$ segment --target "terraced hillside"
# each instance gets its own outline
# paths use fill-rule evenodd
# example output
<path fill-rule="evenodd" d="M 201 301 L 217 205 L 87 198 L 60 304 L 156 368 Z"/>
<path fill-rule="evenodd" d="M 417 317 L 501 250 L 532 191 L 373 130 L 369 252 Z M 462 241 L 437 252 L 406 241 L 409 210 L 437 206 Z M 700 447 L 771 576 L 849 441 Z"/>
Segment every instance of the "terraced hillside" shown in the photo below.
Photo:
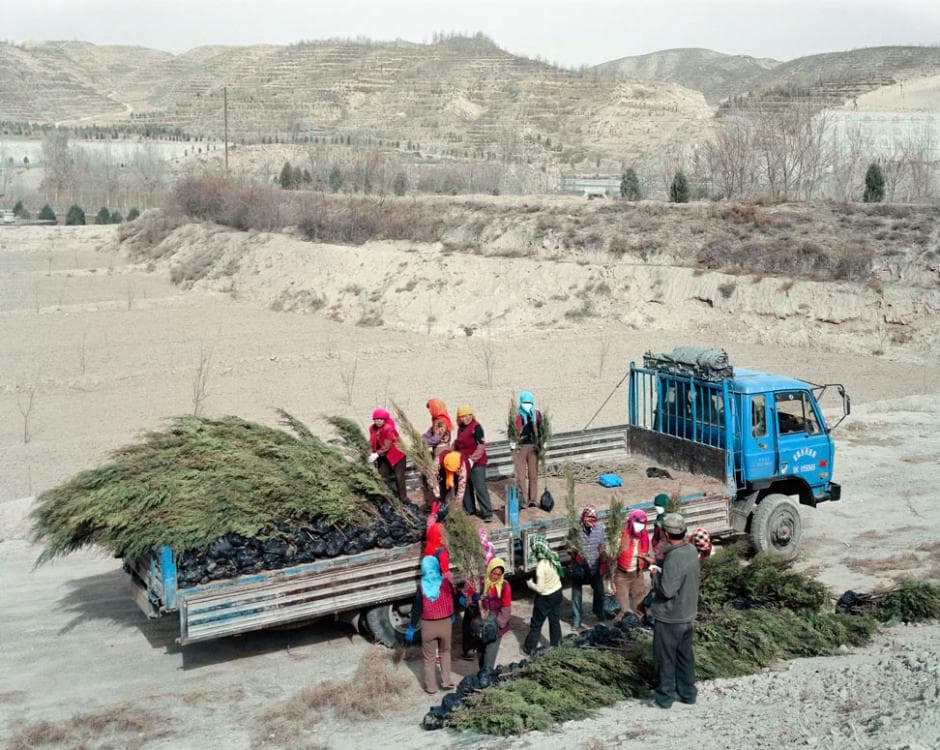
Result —
<path fill-rule="evenodd" d="M 222 130 L 223 85 L 228 87 L 230 133 L 240 141 L 333 139 L 350 136 L 358 142 L 380 140 L 427 153 L 538 163 L 597 153 L 622 157 L 696 134 L 712 113 L 701 95 L 674 84 L 657 85 L 624 81 L 564 70 L 507 53 L 482 36 L 450 39 L 433 44 L 321 41 L 288 46 L 202 47 L 177 56 L 136 48 L 101 48 L 86 44 L 50 43 L 1 47 L 6 73 L 0 83 L 0 119 L 113 121 L 124 118 L 179 127 L 191 133 L 219 136 Z"/>
<path fill-rule="evenodd" d="M 645 81 L 667 81 L 702 92 L 708 102 L 716 104 L 724 98 L 750 90 L 770 71 L 780 65 L 779 61 L 769 58 L 756 58 L 744 55 L 729 55 L 703 48 L 679 48 L 660 51 L 644 55 L 626 57 L 596 66 L 595 70 L 602 75 Z"/>
<path fill-rule="evenodd" d="M 914 78 L 930 76 L 940 72 L 940 47 L 875 47 L 807 56 L 784 62 L 763 58 L 726 55 L 712 50 L 691 48 L 667 50 L 640 56 L 627 57 L 597 66 L 595 70 L 602 75 L 646 81 L 669 81 L 703 93 L 710 103 L 756 91 L 788 90 L 818 100 L 838 104 L 878 88 Z"/>

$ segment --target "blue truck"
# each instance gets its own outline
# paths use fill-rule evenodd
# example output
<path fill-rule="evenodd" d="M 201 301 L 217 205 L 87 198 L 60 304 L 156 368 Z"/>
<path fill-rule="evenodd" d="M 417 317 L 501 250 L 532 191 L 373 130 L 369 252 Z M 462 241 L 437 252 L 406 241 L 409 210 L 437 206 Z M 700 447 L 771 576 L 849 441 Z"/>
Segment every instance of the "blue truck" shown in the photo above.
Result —
<path fill-rule="evenodd" d="M 843 420 L 850 411 L 850 400 L 841 384 L 820 385 L 752 370 L 704 365 L 695 357 L 646 355 L 641 367 L 631 361 L 628 373 L 628 424 L 556 434 L 551 442 L 550 463 L 623 463 L 621 488 L 607 489 L 593 483 L 579 485 L 577 501 L 603 507 L 615 492 L 628 506 L 646 509 L 650 523 L 655 518 L 651 500 L 659 491 L 678 496 L 689 527 L 703 526 L 718 540 L 749 535 L 757 550 L 771 550 L 790 559 L 797 554 L 802 536 L 800 508 L 840 499 L 841 487 L 833 481 L 834 444 L 819 403 L 824 393 L 835 392 L 842 398 Z M 265 628 L 329 617 L 349 620 L 364 635 L 391 646 L 401 641 L 407 627 L 419 569 L 421 545 L 365 552 L 183 588 L 177 585 L 176 554 L 167 547 L 156 548 L 150 556 L 125 562 L 136 601 L 150 618 L 177 612 L 180 622 L 179 644 L 185 645 Z M 531 539 L 540 535 L 565 556 L 568 527 L 562 502 L 550 513 L 519 507 L 512 476 L 512 454 L 507 441 L 489 442 L 487 477 L 493 482 L 493 496 L 504 498 L 500 527 L 489 526 L 489 537 L 512 573 L 531 570 L 536 563 L 529 551 Z M 669 478 L 644 471 L 650 464 L 669 467 Z M 415 487 L 419 478 L 412 470 L 409 482 Z"/>

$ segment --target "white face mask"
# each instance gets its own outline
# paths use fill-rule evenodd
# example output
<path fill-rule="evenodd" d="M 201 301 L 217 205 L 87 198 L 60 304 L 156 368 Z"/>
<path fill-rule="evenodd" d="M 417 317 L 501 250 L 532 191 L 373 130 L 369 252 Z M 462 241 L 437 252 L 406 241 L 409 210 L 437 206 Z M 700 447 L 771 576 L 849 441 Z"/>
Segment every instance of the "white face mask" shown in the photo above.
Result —
<path fill-rule="evenodd" d="M 524 411 L 530 412 L 533 410 L 534 406 L 532 403 L 525 402 L 521 404 Z"/>
<path fill-rule="evenodd" d="M 634 533 L 639 534 L 645 529 L 645 524 L 638 522 L 634 522 L 633 527 Z"/>
<path fill-rule="evenodd" d="M 656 509 L 656 515 L 659 516 L 665 513 L 665 508 L 661 507 L 662 506 L 657 506 Z"/>

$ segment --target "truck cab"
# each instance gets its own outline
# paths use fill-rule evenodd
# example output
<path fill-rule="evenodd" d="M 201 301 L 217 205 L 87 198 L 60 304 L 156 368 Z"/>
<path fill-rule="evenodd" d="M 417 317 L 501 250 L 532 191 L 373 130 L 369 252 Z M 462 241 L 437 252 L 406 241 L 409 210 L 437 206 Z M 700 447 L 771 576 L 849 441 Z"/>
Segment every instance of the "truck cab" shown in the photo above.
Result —
<path fill-rule="evenodd" d="M 818 400 L 830 388 L 841 394 L 844 416 L 850 412 L 850 401 L 841 384 L 818 385 L 793 378 L 742 368 L 712 368 L 698 362 L 647 354 L 642 368 L 631 362 L 629 400 L 628 445 L 665 463 L 724 479 L 730 496 L 729 533 L 750 533 L 757 549 L 771 549 L 790 557 L 795 556 L 803 530 L 797 504 L 814 507 L 821 502 L 841 499 L 841 486 L 833 481 L 835 446 Z"/>

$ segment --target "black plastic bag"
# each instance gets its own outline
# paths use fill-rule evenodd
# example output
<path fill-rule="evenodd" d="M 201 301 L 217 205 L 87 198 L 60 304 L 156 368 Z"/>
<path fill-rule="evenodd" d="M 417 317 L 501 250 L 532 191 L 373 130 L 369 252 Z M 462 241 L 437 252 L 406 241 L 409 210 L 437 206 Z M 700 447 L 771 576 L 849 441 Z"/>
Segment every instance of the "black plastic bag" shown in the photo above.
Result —
<path fill-rule="evenodd" d="M 553 497 L 549 490 L 545 489 L 541 496 L 539 506 L 544 512 L 550 512 L 554 509 L 555 502 Z"/>
<path fill-rule="evenodd" d="M 498 625 L 494 618 L 485 620 L 480 617 L 476 617 L 471 622 L 471 633 L 483 644 L 488 644 L 497 640 L 498 636 Z"/>

